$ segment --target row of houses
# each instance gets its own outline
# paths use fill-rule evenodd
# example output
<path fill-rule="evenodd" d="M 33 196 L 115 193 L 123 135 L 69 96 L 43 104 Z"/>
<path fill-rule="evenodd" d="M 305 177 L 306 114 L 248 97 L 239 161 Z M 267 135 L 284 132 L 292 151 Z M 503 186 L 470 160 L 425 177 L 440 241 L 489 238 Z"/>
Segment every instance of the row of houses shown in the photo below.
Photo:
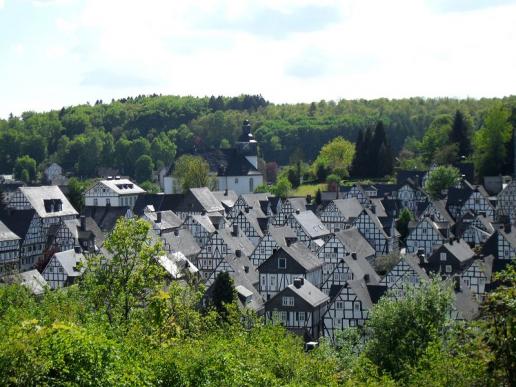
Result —
<path fill-rule="evenodd" d="M 492 275 L 514 259 L 516 252 L 516 232 L 513 228 L 516 185 L 515 179 L 495 197 L 464 179 L 439 200 L 431 200 L 418 183 L 410 177 L 404 182 L 371 186 L 355 185 L 338 193 L 340 198 L 323 195 L 323 204 L 317 205 L 310 197 L 281 199 L 268 194 L 238 194 L 231 190 L 211 191 L 207 188 L 195 188 L 180 194 L 148 194 L 130 180 L 115 177 L 99 181 L 85 193 L 85 211 L 79 216 L 57 186 L 17 188 L 0 212 L 0 256 L 3 272 L 37 270 L 52 288 L 66 286 L 82 274 L 87 255 L 98 252 L 107 233 L 111 232 L 118 217 L 142 217 L 151 224 L 151 237 L 164 243 L 165 256 L 156 258 L 175 281 L 194 276 L 206 284 L 208 290 L 204 301 L 209 302 L 211 287 L 219 273 L 228 272 L 234 281 L 240 304 L 253 309 L 268 320 L 278 320 L 288 328 L 310 339 L 316 339 L 322 335 L 332 337 L 342 328 L 363 325 L 372 307 L 384 294 L 402 298 L 407 286 L 416 285 L 433 273 L 453 282 L 456 291 L 455 318 L 473 318 L 479 303 L 490 289 Z M 401 245 L 395 223 L 402 208 L 410 208 L 414 216 L 405 245 Z M 398 257 L 398 262 L 387 273 L 377 273 L 375 264 L 386 254 Z"/>

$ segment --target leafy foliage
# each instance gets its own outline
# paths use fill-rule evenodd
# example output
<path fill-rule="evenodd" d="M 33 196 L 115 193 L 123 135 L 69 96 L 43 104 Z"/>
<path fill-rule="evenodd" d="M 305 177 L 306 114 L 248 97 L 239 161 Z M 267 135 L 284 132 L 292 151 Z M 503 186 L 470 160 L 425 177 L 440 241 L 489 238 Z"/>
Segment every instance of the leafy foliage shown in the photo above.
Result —
<path fill-rule="evenodd" d="M 213 188 L 213 182 L 209 174 L 209 165 L 202 157 L 187 155 L 183 155 L 176 161 L 173 175 L 177 180 L 182 190 L 186 191 L 191 188 L 204 187 Z"/>
<path fill-rule="evenodd" d="M 460 176 L 460 172 L 457 168 L 449 166 L 437 166 L 434 170 L 430 171 L 426 180 L 424 188 L 431 198 L 435 199 L 441 196 L 442 191 L 454 186 L 458 181 Z"/>

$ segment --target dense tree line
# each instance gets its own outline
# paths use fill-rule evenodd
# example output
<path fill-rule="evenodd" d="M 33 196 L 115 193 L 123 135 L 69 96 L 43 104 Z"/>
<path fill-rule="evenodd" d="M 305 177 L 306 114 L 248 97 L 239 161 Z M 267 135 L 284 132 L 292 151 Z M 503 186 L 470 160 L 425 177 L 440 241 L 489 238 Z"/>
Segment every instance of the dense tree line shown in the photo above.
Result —
<path fill-rule="evenodd" d="M 82 177 L 94 177 L 98 167 L 116 167 L 124 174 L 136 176 L 136 161 L 143 156 L 151 156 L 154 169 L 171 164 L 181 154 L 200 152 L 209 148 L 228 147 L 239 137 L 243 119 L 251 119 L 255 136 L 259 142 L 261 156 L 267 161 L 274 161 L 281 165 L 301 160 L 311 165 L 324 145 L 339 136 L 354 143 L 362 130 L 367 137 L 367 130 L 382 121 L 388 144 L 395 155 L 402 150 L 400 161 L 402 166 L 417 165 L 418 161 L 428 164 L 432 160 L 446 162 L 459 156 L 468 155 L 475 146 L 474 136 L 484 125 L 489 110 L 496 101 L 509 113 L 508 120 L 513 127 L 516 123 L 516 96 L 499 99 L 431 99 L 415 98 L 396 100 L 389 99 L 325 101 L 308 104 L 270 104 L 261 96 L 243 95 L 239 97 L 187 97 L 151 95 L 126 98 L 106 103 L 99 101 L 92 105 L 78 105 L 43 113 L 25 112 L 21 116 L 0 120 L 0 173 L 12 173 L 20 157 L 27 156 L 34 161 L 39 172 L 51 162 L 57 162 L 68 171 Z M 18 173 L 31 180 L 31 167 L 24 158 Z M 512 151 L 509 143 L 504 141 L 503 164 L 510 168 L 509 159 Z M 142 159 L 138 169 L 140 177 L 147 176 L 148 159 Z"/>

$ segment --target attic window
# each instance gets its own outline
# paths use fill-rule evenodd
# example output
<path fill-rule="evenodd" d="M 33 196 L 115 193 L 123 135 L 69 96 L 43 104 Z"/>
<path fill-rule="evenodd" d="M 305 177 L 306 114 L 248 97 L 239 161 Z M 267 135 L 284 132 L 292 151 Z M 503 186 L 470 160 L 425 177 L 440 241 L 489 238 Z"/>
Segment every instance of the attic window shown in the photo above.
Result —
<path fill-rule="evenodd" d="M 286 258 L 279 258 L 278 261 L 278 269 L 286 269 Z"/>
<path fill-rule="evenodd" d="M 62 211 L 62 203 L 61 199 L 45 199 L 44 202 L 45 211 L 48 213 L 58 212 Z"/>

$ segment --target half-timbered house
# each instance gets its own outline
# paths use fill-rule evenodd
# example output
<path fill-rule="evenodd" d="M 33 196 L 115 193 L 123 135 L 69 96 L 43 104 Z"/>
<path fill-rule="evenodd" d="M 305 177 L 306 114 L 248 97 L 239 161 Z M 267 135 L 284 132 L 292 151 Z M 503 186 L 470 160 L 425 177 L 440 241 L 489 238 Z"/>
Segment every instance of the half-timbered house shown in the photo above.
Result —
<path fill-rule="evenodd" d="M 244 255 L 248 257 L 253 253 L 254 246 L 241 230 L 239 230 L 238 225 L 234 225 L 233 227 L 219 230 L 216 230 L 211 236 L 209 240 L 202 248 L 194 263 L 199 269 L 202 278 L 206 281 L 214 270 L 216 269 L 220 262 L 225 256 L 233 255 Z"/>
<path fill-rule="evenodd" d="M 337 232 L 322 246 L 317 253 L 318 257 L 323 264 L 323 284 L 321 289 L 328 295 L 332 285 L 344 285 L 346 281 L 361 278 L 368 274 L 371 280 L 378 284 L 379 277 L 370 264 L 368 260 L 375 255 L 375 251 L 369 243 L 360 233 L 355 227 Z"/>
<path fill-rule="evenodd" d="M 119 177 L 109 179 L 101 180 L 96 183 L 84 193 L 85 202 L 85 206 L 90 207 L 104 207 L 108 206 L 115 207 L 126 207 L 133 208 L 139 195 L 146 193 L 143 189 L 128 179 L 123 179 Z"/>
<path fill-rule="evenodd" d="M 469 222 L 462 224 L 461 237 L 468 243 L 472 246 L 479 245 L 483 245 L 487 240 L 494 232 L 494 228 L 492 224 L 492 220 L 483 214 L 478 214 Z"/>
<path fill-rule="evenodd" d="M 148 211 L 144 212 L 143 218 L 150 222 L 154 231 L 159 235 L 166 233 L 171 232 L 181 227 L 184 221 L 176 215 L 173 211 L 168 210 L 166 211 L 162 211 L 152 212 Z"/>
<path fill-rule="evenodd" d="M 369 312 L 374 305 L 385 291 L 385 287 L 377 285 L 369 285 L 367 277 L 351 281 L 347 281 L 345 285 L 334 285 L 330 290 L 330 302 L 326 312 L 323 317 L 324 331 L 324 335 L 334 340 L 337 332 L 343 329 L 351 327 L 363 326 L 368 317 Z"/>
<path fill-rule="evenodd" d="M 38 270 L 34 269 L 28 271 L 6 275 L 0 277 L 0 282 L 8 284 L 17 284 L 23 286 L 29 290 L 33 295 L 37 296 L 41 296 L 45 292 L 48 287 L 48 285 L 43 277 Z"/>
<path fill-rule="evenodd" d="M 461 239 L 450 238 L 447 242 L 436 248 L 428 257 L 425 267 L 427 271 L 440 274 L 447 277 L 463 272 L 473 261 L 476 257 L 475 253 L 465 241 Z"/>
<path fill-rule="evenodd" d="M 323 329 L 322 322 L 322 317 L 325 313 L 329 299 L 327 295 L 323 293 L 306 279 L 302 278 L 295 278 L 292 283 L 265 303 L 265 313 L 266 321 L 271 321 L 280 322 L 286 329 L 297 334 L 304 336 L 305 340 L 317 340 L 322 334 Z"/>
<path fill-rule="evenodd" d="M 254 266 L 257 267 L 270 257 L 280 246 L 286 246 L 288 240 L 288 243 L 294 243 L 297 239 L 297 235 L 293 229 L 288 226 L 277 227 L 271 225 L 268 229 L 267 233 L 262 237 L 250 257 L 250 258 Z"/>
<path fill-rule="evenodd" d="M 163 247 L 166 252 L 170 254 L 181 252 L 185 257 L 193 262 L 201 251 L 201 248 L 190 231 L 185 228 L 177 228 L 172 231 L 160 234 L 161 241 L 163 242 Z"/>
<path fill-rule="evenodd" d="M 309 202 L 308 204 L 306 198 L 296 197 L 292 197 L 286 199 L 281 202 L 280 208 L 273 217 L 271 221 L 274 226 L 282 226 L 286 224 L 291 215 L 297 211 L 305 211 L 311 208 Z"/>
<path fill-rule="evenodd" d="M 353 197 L 352 198 L 332 200 L 321 212 L 320 215 L 321 220 L 328 229 L 332 232 L 345 229 L 352 227 L 355 220 L 361 213 L 363 209 L 363 206 L 357 198 Z"/>
<path fill-rule="evenodd" d="M 474 186 L 465 180 L 460 183 L 460 187 L 453 187 L 449 188 L 447 198 L 447 208 L 449 212 L 454 218 L 456 220 L 470 211 L 476 214 L 484 213 L 489 218 L 494 219 L 495 213 L 494 207 L 492 205 L 489 200 L 489 195 L 482 186 Z"/>
<path fill-rule="evenodd" d="M 414 225 L 411 224 L 410 229 L 411 229 L 406 241 L 406 249 L 407 253 L 416 253 L 419 249 L 423 249 L 426 256 L 429 256 L 433 251 L 435 247 L 442 245 L 451 234 L 447 222 L 438 222 L 430 216 L 426 216 Z"/>
<path fill-rule="evenodd" d="M 258 215 L 256 209 L 249 209 L 248 207 L 241 211 L 237 215 L 233 217 L 231 225 L 238 225 L 239 230 L 241 230 L 253 244 L 256 247 L 262 238 L 263 238 L 264 234 L 258 220 L 257 215 Z M 261 209 L 257 211 L 261 213 Z M 267 224 L 265 222 L 265 227 Z"/>
<path fill-rule="evenodd" d="M 230 214 L 237 201 L 239 197 L 237 193 L 235 191 L 231 190 L 225 190 L 221 191 L 212 191 L 212 193 L 215 197 L 215 198 L 219 200 L 224 207 L 226 217 Z"/>
<path fill-rule="evenodd" d="M 98 247 L 103 240 L 102 233 L 93 220 L 82 215 L 79 219 L 71 219 L 65 220 L 60 224 L 55 236 L 54 245 L 56 251 L 63 251 L 72 249 L 79 245 L 83 251 L 93 253 L 98 251 Z"/>
<path fill-rule="evenodd" d="M 304 243 L 311 251 L 315 252 L 331 237 L 331 233 L 316 215 L 311 210 L 302 212 L 296 210 L 288 219 L 287 223 L 296 233 L 299 241 Z"/>
<path fill-rule="evenodd" d="M 408 286 L 416 287 L 424 281 L 430 280 L 425 270 L 421 267 L 421 263 L 425 264 L 423 255 L 420 257 L 415 254 L 407 254 L 400 257 L 400 259 L 396 265 L 384 276 L 380 282 L 380 284 L 385 286 L 389 292 L 389 296 L 396 298 L 402 298 Z"/>
<path fill-rule="evenodd" d="M 183 224 L 183 226 L 190 230 L 190 231 L 201 248 L 206 245 L 210 239 L 212 234 L 217 230 L 207 215 L 196 214 L 187 216 Z"/>
<path fill-rule="evenodd" d="M 370 203 L 370 198 L 364 187 L 358 184 L 354 184 L 348 189 L 343 188 L 345 189 L 342 191 L 342 197 L 345 198 L 355 198 L 363 205 L 369 205 Z M 370 192 L 371 195 L 375 196 L 376 191 L 372 191 L 374 192 Z"/>
<path fill-rule="evenodd" d="M 20 261 L 20 242 L 21 238 L 12 231 L 0 220 L 0 276 L 5 274 L 19 271 Z"/>
<path fill-rule="evenodd" d="M 487 289 L 487 285 L 491 282 L 491 275 L 495 258 L 491 254 L 489 256 L 474 260 L 460 275 L 460 278 L 463 283 L 471 289 L 472 293 L 476 296 L 478 301 L 482 303 Z"/>
<path fill-rule="evenodd" d="M 373 211 L 372 209 L 365 208 L 355 220 L 354 225 L 368 241 L 375 250 L 377 256 L 385 255 L 397 250 L 398 246 L 396 234 L 392 223 L 387 229 L 395 235 L 389 235 L 384 228 L 384 226 L 378 217 Z"/>
<path fill-rule="evenodd" d="M 39 187 L 21 187 L 10 197 L 3 222 L 18 235 L 23 238 L 20 253 L 21 258 L 20 267 L 22 271 L 28 270 L 44 260 L 52 252 L 48 251 L 49 245 L 53 238 L 49 239 L 49 234 L 54 234 L 63 220 L 75 219 L 78 214 L 68 200 L 57 186 L 43 186 Z M 23 237 L 10 226 L 10 223 L 16 223 L 19 219 L 7 220 L 14 215 L 12 211 L 27 211 L 34 210 L 29 226 L 26 230 L 26 214 L 15 214 L 22 216 L 24 223 L 21 227 L 25 229 L 23 233 Z"/>
<path fill-rule="evenodd" d="M 516 224 L 516 177 L 497 195 L 496 210 L 496 220 L 499 222 L 504 220 L 508 218 L 511 223 Z"/>
<path fill-rule="evenodd" d="M 80 247 L 73 249 L 56 253 L 52 256 L 43 271 L 42 274 L 51 289 L 55 289 L 71 285 L 82 275 L 85 270 L 85 266 L 86 261 L 84 256 L 80 251 Z"/>
<path fill-rule="evenodd" d="M 400 203 L 401 207 L 409 209 L 413 214 L 417 214 L 417 210 L 421 203 L 424 203 L 428 198 L 422 189 L 409 178 L 397 191 L 397 198 Z"/>
<path fill-rule="evenodd" d="M 498 225 L 498 226 L 492 236 L 487 240 L 482 249 L 482 252 L 485 256 L 492 255 L 498 260 L 516 260 L 516 227 L 514 227 L 509 223 Z"/>
<path fill-rule="evenodd" d="M 304 243 L 300 242 L 295 242 L 281 247 L 277 250 L 265 261 L 258 267 L 260 281 L 259 288 L 260 293 L 264 299 L 268 300 L 292 283 L 295 278 L 302 277 L 308 279 L 313 285 L 320 287 L 322 283 L 322 263 L 313 252 L 308 249 Z"/>

